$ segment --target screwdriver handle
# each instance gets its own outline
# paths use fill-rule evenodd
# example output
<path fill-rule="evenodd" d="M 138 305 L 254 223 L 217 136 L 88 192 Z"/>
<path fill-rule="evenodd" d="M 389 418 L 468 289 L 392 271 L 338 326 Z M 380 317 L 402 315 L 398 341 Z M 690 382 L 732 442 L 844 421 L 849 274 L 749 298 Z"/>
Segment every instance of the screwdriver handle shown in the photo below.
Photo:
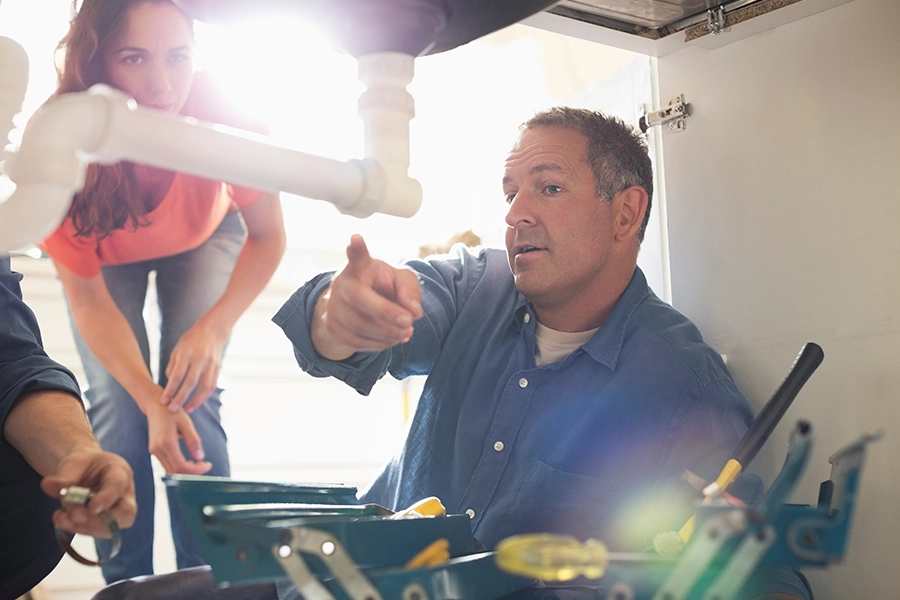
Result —
<path fill-rule="evenodd" d="M 744 469 L 748 466 L 768 438 L 803 386 L 822 362 L 824 358 L 824 353 L 821 347 L 810 341 L 803 346 L 785 379 L 757 416 L 741 440 L 732 456 Z"/>

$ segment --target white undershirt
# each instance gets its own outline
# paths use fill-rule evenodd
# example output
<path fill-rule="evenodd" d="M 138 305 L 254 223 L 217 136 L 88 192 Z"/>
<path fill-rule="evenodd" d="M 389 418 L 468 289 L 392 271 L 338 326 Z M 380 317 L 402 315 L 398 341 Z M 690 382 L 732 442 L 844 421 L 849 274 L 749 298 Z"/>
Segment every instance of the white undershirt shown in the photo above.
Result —
<path fill-rule="evenodd" d="M 586 342 L 598 331 L 599 327 L 588 331 L 570 333 L 553 330 L 537 322 L 535 326 L 535 355 L 536 367 L 557 362 L 563 359 Z"/>

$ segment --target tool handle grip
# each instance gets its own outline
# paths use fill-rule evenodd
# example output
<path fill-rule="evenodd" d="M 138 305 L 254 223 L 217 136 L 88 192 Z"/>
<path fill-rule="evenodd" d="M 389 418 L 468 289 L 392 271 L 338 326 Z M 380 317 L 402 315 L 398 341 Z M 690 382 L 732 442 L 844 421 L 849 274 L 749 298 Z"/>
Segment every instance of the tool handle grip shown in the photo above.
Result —
<path fill-rule="evenodd" d="M 821 347 L 813 342 L 809 342 L 804 345 L 783 382 L 760 412 L 740 442 L 732 457 L 736 460 L 745 468 L 751 462 L 776 426 L 795 398 L 800 390 L 824 359 L 824 353 Z"/>

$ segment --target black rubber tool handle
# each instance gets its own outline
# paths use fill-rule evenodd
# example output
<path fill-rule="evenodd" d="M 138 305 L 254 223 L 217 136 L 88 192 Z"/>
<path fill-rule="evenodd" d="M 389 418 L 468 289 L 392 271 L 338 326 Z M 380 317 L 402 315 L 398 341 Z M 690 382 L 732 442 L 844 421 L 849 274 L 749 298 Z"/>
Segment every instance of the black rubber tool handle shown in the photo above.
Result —
<path fill-rule="evenodd" d="M 815 343 L 809 342 L 804 345 L 797 357 L 785 379 L 757 416 L 741 440 L 732 457 L 746 468 L 753 459 L 768 438 L 803 386 L 822 362 L 824 358 L 824 353 L 821 347 Z"/>

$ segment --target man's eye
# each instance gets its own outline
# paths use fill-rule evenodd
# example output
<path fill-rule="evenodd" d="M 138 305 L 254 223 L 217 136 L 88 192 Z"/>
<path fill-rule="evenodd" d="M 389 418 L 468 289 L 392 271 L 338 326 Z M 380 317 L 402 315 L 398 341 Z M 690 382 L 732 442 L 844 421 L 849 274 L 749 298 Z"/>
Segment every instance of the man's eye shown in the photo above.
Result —
<path fill-rule="evenodd" d="M 130 55 L 123 58 L 123 62 L 130 65 L 135 65 L 140 63 L 142 59 L 140 55 Z"/>
<path fill-rule="evenodd" d="M 188 53 L 177 53 L 169 56 L 170 61 L 178 63 L 179 62 L 186 62 L 192 60 L 192 55 Z"/>
<path fill-rule="evenodd" d="M 511 193 L 507 193 L 504 198 L 505 198 L 506 203 L 509 204 L 515 199 L 516 194 L 517 193 L 513 192 Z"/>
<path fill-rule="evenodd" d="M 556 185 L 549 185 L 545 187 L 545 192 L 551 195 L 555 195 L 561 191 L 561 187 Z"/>

